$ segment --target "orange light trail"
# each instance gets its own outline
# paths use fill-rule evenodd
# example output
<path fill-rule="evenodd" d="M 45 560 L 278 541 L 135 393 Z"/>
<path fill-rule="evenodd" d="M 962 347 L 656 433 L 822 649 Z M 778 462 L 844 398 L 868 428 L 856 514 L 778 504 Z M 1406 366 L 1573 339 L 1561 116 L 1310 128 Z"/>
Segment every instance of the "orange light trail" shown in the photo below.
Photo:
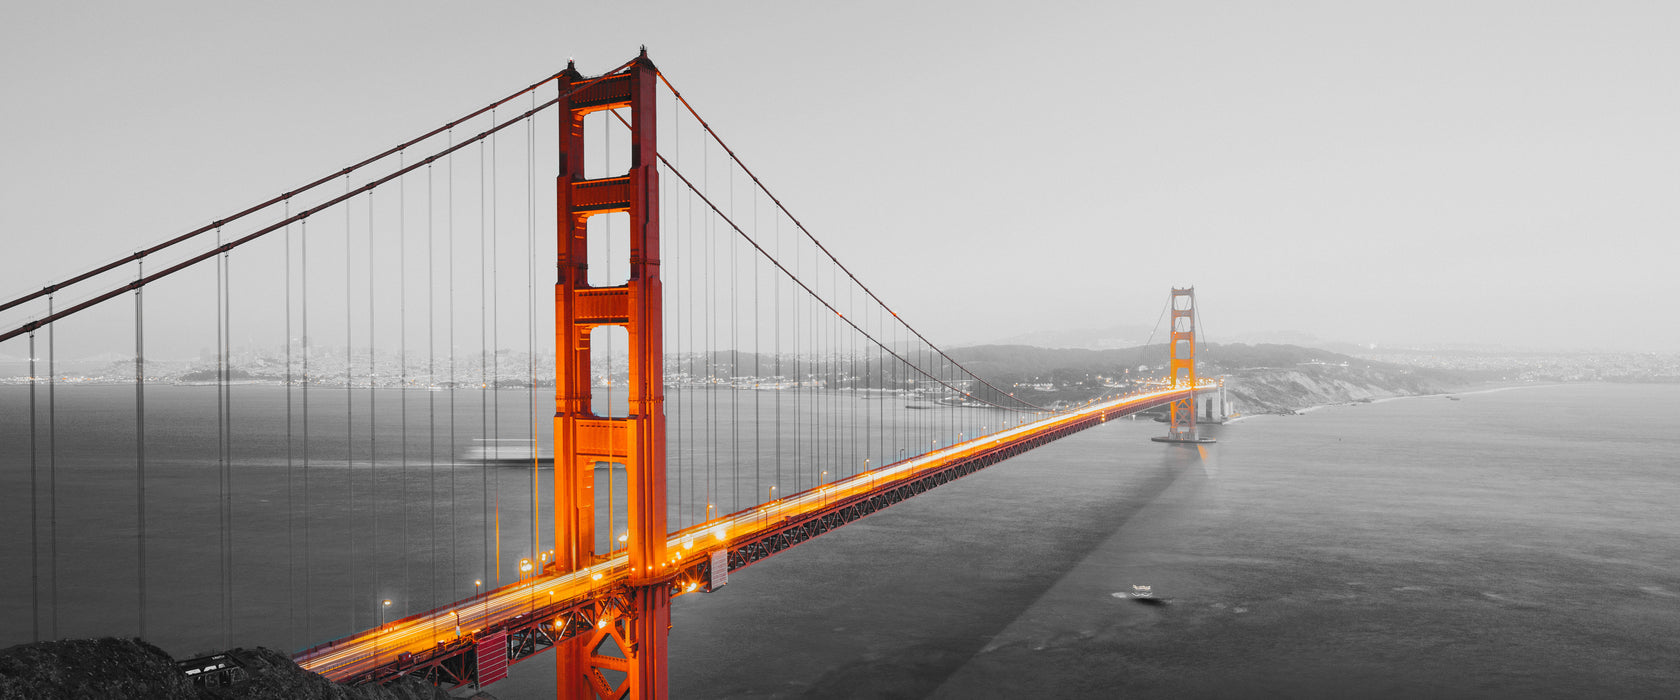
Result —
<path fill-rule="evenodd" d="M 441 645 L 450 645 L 537 609 L 559 610 L 625 583 L 630 578 L 627 555 L 623 554 L 582 569 L 562 574 L 532 578 L 486 592 L 480 596 L 425 612 L 300 652 L 293 658 L 300 666 L 335 680 L 349 679 L 395 662 L 404 651 L 419 656 Z M 669 534 L 667 546 L 673 558 L 664 564 L 674 579 L 688 562 L 705 561 L 711 554 L 778 528 L 785 522 L 822 511 L 849 499 L 885 490 L 966 459 L 978 453 L 1019 443 L 1092 417 L 1131 412 L 1216 387 L 1210 380 L 1193 389 L 1164 389 L 1086 405 L 1081 408 L 969 440 L 845 478 Z M 690 581 L 678 593 L 692 592 L 698 587 Z"/>

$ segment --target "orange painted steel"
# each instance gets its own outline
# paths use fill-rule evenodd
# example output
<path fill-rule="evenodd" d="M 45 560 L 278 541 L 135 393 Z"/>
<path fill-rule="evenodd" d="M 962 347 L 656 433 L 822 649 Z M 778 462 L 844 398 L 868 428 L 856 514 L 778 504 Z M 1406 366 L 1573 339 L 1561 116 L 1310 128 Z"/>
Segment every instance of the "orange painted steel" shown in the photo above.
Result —
<path fill-rule="evenodd" d="M 1169 368 L 1172 388 L 1193 387 L 1197 385 L 1195 369 L 1195 316 L 1194 287 L 1180 289 L 1174 287 L 1171 292 L 1170 361 Z M 1173 401 L 1170 408 L 1167 438 L 1170 441 L 1199 442 L 1195 396 Z"/>
<path fill-rule="evenodd" d="M 666 523 L 665 431 L 655 98 L 658 73 L 644 51 L 625 71 L 560 100 L 560 172 L 557 179 L 558 277 L 555 291 L 556 325 L 556 379 L 554 507 L 556 555 L 560 570 L 579 571 L 611 558 L 617 533 L 608 533 L 609 552 L 596 552 L 595 472 L 597 464 L 623 464 L 627 475 L 627 580 L 637 613 L 611 633 L 624 659 L 601 653 L 605 634 L 579 635 L 562 644 L 556 657 L 558 697 L 657 698 L 666 697 L 665 648 L 669 618 L 668 569 L 664 566 Z M 592 403 L 591 335 L 598 327 L 624 327 L 629 340 L 628 413 L 624 416 L 603 415 Z M 594 179 L 584 177 L 585 117 L 592 112 L 620 109 L 630 111 L 630 166 L 627 174 Z M 629 279 L 620 286 L 592 287 L 588 276 L 589 218 L 619 212 L 629 214 Z M 585 80 L 570 64 L 558 79 L 561 94 Z"/>
<path fill-rule="evenodd" d="M 620 553 L 574 571 L 554 571 L 328 643 L 304 651 L 293 657 L 301 666 L 336 681 L 381 682 L 398 675 L 413 674 L 468 652 L 477 638 L 502 630 L 546 636 L 565 654 L 567 644 L 595 653 L 609 635 L 619 648 L 645 665 L 646 620 L 670 618 L 645 607 L 659 599 L 642 595 L 628 553 Z M 671 533 L 660 541 L 666 554 L 660 586 L 667 596 L 710 590 L 710 561 L 714 552 L 726 553 L 730 568 L 739 569 L 763 558 L 750 554 L 759 543 L 894 492 L 931 488 L 952 471 L 983 466 L 1106 421 L 1218 388 L 1209 383 L 1187 388 L 1170 388 L 1096 403 L 1007 430 L 985 435 Z M 606 654 L 590 653 L 595 669 L 629 668 L 633 664 Z M 459 671 L 451 679 L 466 683 L 470 671 Z M 594 691 L 594 685 L 569 690 Z"/>
<path fill-rule="evenodd" d="M 874 469 L 672 533 L 666 531 L 665 432 L 655 99 L 657 71 L 644 52 L 623 71 L 598 78 L 574 94 L 571 88 L 587 81 L 570 66 L 559 75 L 560 171 L 557 180 L 556 386 L 554 474 L 555 561 L 531 578 L 303 651 L 293 657 L 303 667 L 337 681 L 380 682 L 399 675 L 422 674 L 438 682 L 468 683 L 476 679 L 475 641 L 507 632 L 513 663 L 540 651 L 538 641 L 556 647 L 557 697 L 664 698 L 671 598 L 711 587 L 714 580 L 828 530 L 1033 447 L 1137 411 L 1171 402 L 1175 418 L 1186 403 L 1193 436 L 1195 393 L 1214 389 L 1195 380 L 1193 300 L 1181 314 L 1176 302 L 1192 290 L 1174 290 L 1172 384 L 1160 390 L 1091 404 Z M 630 341 L 627 416 L 598 415 L 592 400 L 591 333 L 599 327 L 624 327 Z M 584 171 L 584 116 L 608 109 L 629 111 L 632 151 L 628 173 L 589 180 Z M 629 279 L 620 286 L 593 287 L 588 280 L 589 217 L 619 212 L 630 216 Z M 597 463 L 622 464 L 626 468 L 628 529 L 624 548 L 597 552 L 594 474 Z M 714 553 L 727 571 L 712 572 Z M 1180 340 L 1189 340 L 1188 353 L 1178 354 Z"/>

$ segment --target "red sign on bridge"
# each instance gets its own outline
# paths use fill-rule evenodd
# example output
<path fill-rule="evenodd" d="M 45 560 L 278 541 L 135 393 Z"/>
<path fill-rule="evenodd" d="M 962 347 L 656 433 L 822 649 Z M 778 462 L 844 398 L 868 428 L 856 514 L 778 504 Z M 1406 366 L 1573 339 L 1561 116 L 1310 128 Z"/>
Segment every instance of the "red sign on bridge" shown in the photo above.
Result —
<path fill-rule="evenodd" d="M 476 646 L 477 672 L 477 685 L 481 688 L 495 682 L 505 679 L 508 675 L 509 660 L 508 655 L 508 635 L 505 630 L 485 636 Z"/>

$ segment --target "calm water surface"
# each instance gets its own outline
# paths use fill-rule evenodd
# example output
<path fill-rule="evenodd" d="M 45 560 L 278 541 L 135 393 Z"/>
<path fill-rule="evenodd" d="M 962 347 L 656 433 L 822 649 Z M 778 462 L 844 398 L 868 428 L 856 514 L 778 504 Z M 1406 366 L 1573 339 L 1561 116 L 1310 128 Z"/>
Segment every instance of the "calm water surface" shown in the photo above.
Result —
<path fill-rule="evenodd" d="M 729 591 L 682 601 L 673 624 L 673 688 L 677 697 L 1671 697 L 1680 683 L 1680 496 L 1680 387 L 1580 385 L 1392 401 L 1226 425 L 1206 461 L 1143 440 L 1157 426 L 1127 423 L 1090 430 L 881 514 L 851 530 L 740 573 Z M 1168 604 L 1145 606 L 1114 595 L 1147 584 Z"/>
<path fill-rule="evenodd" d="M 1680 496 L 1680 386 L 1565 385 L 1337 407 L 1291 417 L 1260 417 L 1223 426 L 1207 455 L 1146 441 L 1159 425 L 1125 421 L 1090 430 L 956 482 L 740 572 L 715 594 L 683 596 L 674 605 L 670 670 L 673 698 L 789 697 L 1672 697 L 1680 672 L 1680 519 L 1672 514 Z M 60 504 L 61 516 L 113 534 L 109 544 L 82 544 L 61 553 L 64 632 L 89 635 L 132 619 L 131 586 L 131 475 L 70 472 L 59 477 L 90 495 Z M 159 514 L 155 527 L 181 538 L 160 550 L 156 588 L 200 586 L 208 600 L 153 604 L 153 614 L 198 615 L 217 626 L 217 549 L 214 509 L 197 516 Z M 243 550 L 236 643 L 281 646 L 299 635 L 283 594 L 263 597 L 290 574 L 283 553 L 264 563 Z M 28 635 L 27 508 L 27 472 L 10 456 L 4 472 L 6 549 L 4 627 L 8 642 Z M 484 491 L 482 469 L 454 469 L 462 547 L 483 538 L 479 505 L 488 493 L 528 500 L 528 474 Z M 213 468 L 205 491 L 199 465 L 157 466 L 158 491 L 189 500 L 217 497 Z M 515 667 L 513 679 L 491 688 L 503 698 L 537 697 L 552 687 L 552 662 L 546 654 Z M 315 595 L 314 628 L 347 627 L 357 614 L 329 576 Z M 402 564 L 390 551 L 399 523 L 419 548 L 428 524 L 394 506 L 383 517 L 385 572 Z M 217 634 L 173 635 L 177 654 L 215 645 Z M 1118 596 L 1135 584 L 1150 585 L 1164 604 L 1146 605 Z M 244 523 L 248 529 L 285 533 L 284 517 Z M 215 436 L 212 427 L 182 436 L 181 450 Z M 7 394 L 6 440 L 15 440 L 14 394 Z M 448 560 L 446 542 L 420 556 Z M 328 572 L 353 562 L 319 559 Z M 513 513 L 503 527 L 530 528 Z M 262 493 L 244 495 L 258 514 Z M 87 405 L 88 415 L 124 408 Z M 481 565 L 457 564 L 459 579 Z"/>

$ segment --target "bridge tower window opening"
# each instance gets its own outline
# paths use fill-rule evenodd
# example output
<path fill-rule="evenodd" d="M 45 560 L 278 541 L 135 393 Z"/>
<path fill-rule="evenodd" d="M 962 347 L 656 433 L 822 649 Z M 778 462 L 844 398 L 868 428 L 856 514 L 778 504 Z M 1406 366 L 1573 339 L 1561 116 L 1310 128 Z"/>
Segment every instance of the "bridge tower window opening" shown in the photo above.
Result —
<path fill-rule="evenodd" d="M 586 282 L 591 288 L 622 287 L 628 282 L 630 273 L 629 236 L 629 214 L 625 212 L 611 212 L 590 216 L 587 220 L 587 247 L 588 271 Z"/>

